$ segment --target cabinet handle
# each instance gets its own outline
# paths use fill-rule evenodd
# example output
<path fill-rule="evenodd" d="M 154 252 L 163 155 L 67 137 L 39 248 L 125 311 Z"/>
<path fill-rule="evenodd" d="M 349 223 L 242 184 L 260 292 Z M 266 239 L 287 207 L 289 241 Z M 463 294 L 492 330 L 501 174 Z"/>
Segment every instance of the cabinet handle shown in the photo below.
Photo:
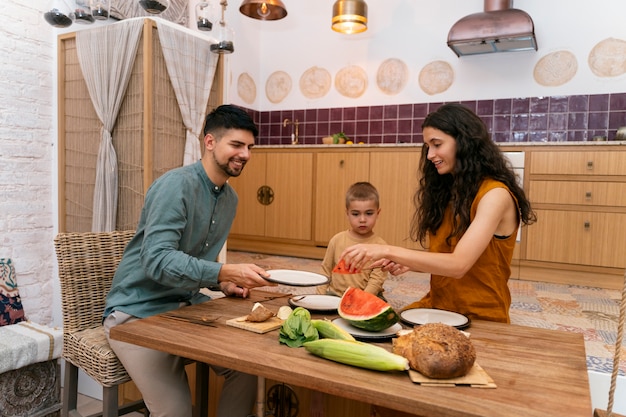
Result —
<path fill-rule="evenodd" d="M 591 191 L 587 191 L 585 194 L 585 199 L 589 201 L 592 199 L 592 193 Z"/>
<path fill-rule="evenodd" d="M 593 161 L 588 161 L 587 164 L 587 169 L 589 170 L 593 170 Z"/>
<path fill-rule="evenodd" d="M 585 221 L 584 224 L 584 228 L 585 230 L 589 230 L 590 228 L 590 221 Z"/>
<path fill-rule="evenodd" d="M 268 186 L 265 185 L 260 187 L 257 191 L 257 199 L 260 204 L 265 205 L 270 205 L 273 201 L 274 197 L 274 193 L 272 189 Z"/>
<path fill-rule="evenodd" d="M 344 165 L 344 160 L 340 160 L 339 163 L 340 167 L 343 167 Z"/>

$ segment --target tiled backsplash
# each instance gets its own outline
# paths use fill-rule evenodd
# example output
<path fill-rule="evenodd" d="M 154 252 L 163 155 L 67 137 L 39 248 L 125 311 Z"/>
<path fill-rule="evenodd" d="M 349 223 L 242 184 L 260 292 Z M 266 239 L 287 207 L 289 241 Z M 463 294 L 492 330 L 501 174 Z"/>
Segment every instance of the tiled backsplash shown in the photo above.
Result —
<path fill-rule="evenodd" d="M 596 136 L 603 136 L 612 141 L 618 128 L 626 125 L 626 93 L 607 94 L 540 97 L 468 101 L 461 102 L 477 113 L 485 122 L 495 142 L 542 142 L 591 141 Z M 444 103 L 430 103 L 296 110 L 266 111 L 250 111 L 260 129 L 258 145 L 291 144 L 291 136 L 294 131 L 293 125 L 284 126 L 285 118 L 299 123 L 299 143 L 309 145 L 322 143 L 322 137 L 343 131 L 354 143 L 362 142 L 366 144 L 397 143 L 422 143 L 421 125 L 426 115 Z"/>

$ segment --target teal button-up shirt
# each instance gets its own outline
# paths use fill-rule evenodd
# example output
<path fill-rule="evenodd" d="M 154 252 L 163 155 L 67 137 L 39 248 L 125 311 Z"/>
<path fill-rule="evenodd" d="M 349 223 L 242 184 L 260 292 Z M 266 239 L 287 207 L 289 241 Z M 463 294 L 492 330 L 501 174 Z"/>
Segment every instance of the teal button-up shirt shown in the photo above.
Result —
<path fill-rule="evenodd" d="M 177 308 L 183 303 L 194 303 L 209 299 L 198 292 L 202 288 L 217 285 L 221 264 L 215 261 L 226 240 L 235 216 L 238 199 L 235 191 L 227 183 L 220 188 L 211 182 L 200 161 L 194 164 L 169 171 L 155 181 L 148 190 L 136 233 L 126 248 L 113 280 L 112 287 L 107 297 L 104 318 L 116 310 L 142 318 Z"/>

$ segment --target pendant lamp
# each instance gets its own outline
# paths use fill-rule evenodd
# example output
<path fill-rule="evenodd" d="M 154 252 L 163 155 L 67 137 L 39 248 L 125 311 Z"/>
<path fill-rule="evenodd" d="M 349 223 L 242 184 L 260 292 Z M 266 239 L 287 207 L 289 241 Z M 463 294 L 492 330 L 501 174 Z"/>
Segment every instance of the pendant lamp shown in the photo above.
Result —
<path fill-rule="evenodd" d="M 139 5 L 147 12 L 151 14 L 159 14 L 163 12 L 168 8 L 170 4 L 170 0 L 139 0 Z"/>
<path fill-rule="evenodd" d="M 251 18 L 261 20 L 279 20 L 287 16 L 287 11 L 285 6 L 281 0 L 244 0 L 239 9 L 241 13 Z"/>
<path fill-rule="evenodd" d="M 337 32 L 347 34 L 361 33 L 367 30 L 367 5 L 364 0 L 337 0 L 333 6 L 332 29 Z"/>
<path fill-rule="evenodd" d="M 220 5 L 222 9 L 221 12 L 221 19 L 219 22 L 217 30 L 217 43 L 215 43 L 210 46 L 210 50 L 214 53 L 221 54 L 229 54 L 234 52 L 234 31 L 226 24 L 225 17 L 225 13 L 227 5 L 227 0 L 221 0 Z"/>

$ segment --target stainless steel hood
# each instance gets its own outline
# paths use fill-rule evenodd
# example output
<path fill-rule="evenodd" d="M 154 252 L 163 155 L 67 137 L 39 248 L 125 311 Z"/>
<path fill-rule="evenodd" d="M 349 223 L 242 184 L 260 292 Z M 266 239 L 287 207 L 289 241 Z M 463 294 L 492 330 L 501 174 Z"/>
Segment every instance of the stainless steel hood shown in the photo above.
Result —
<path fill-rule="evenodd" d="M 447 44 L 459 57 L 469 55 L 503 52 L 537 50 L 537 44 L 534 32 L 534 24 L 530 16 L 522 10 L 511 8 L 512 0 L 484 0 L 484 12 L 469 15 L 458 20 L 449 31 Z"/>

